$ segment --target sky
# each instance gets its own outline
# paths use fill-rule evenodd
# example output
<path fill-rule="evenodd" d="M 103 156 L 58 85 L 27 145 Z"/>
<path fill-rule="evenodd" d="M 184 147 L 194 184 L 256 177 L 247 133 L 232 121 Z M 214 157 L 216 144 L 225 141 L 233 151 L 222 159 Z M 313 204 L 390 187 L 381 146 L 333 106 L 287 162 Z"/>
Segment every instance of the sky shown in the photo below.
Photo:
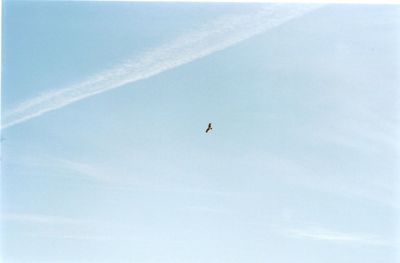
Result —
<path fill-rule="evenodd" d="M 1 206 L 1 262 L 130 262 L 157 263 L 240 262 L 309 263 L 400 262 L 399 217 L 399 44 L 400 8 L 396 6 L 373 5 L 300 5 L 203 3 L 54 2 L 3 1 L 2 79 Z M 210 134 L 204 132 L 210 121 L 214 128 Z"/>

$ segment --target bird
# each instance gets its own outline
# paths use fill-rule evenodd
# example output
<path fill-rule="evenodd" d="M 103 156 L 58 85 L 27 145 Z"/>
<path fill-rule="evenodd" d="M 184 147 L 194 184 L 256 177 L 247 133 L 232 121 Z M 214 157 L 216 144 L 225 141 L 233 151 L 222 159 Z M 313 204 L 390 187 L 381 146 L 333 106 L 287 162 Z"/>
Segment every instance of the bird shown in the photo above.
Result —
<path fill-rule="evenodd" d="M 212 127 L 212 123 L 209 123 L 207 128 L 205 132 L 207 133 L 213 129 Z"/>

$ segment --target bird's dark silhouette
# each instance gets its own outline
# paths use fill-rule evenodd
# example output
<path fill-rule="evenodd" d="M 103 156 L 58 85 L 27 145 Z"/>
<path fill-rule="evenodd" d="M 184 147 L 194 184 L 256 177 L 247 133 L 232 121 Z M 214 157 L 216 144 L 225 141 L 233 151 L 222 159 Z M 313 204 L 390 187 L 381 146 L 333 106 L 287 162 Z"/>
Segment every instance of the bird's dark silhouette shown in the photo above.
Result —
<path fill-rule="evenodd" d="M 209 123 L 207 128 L 205 132 L 207 133 L 211 131 L 213 128 L 212 129 L 212 125 L 213 124 Z"/>

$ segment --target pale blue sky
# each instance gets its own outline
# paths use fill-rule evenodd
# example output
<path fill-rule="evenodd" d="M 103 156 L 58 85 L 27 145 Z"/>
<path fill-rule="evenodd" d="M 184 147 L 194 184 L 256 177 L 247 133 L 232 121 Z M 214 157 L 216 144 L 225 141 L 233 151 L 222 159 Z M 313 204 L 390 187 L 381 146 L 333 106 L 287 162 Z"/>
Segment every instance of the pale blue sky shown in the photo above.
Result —
<path fill-rule="evenodd" d="M 399 262 L 398 202 L 399 62 L 399 7 L 372 5 L 328 5 L 211 53 L 206 56 L 103 93 L 88 97 L 3 129 L 2 156 L 2 262 L 197 262 L 350 263 Z M 18 2 L 4 1 L 3 6 L 2 100 L 3 124 L 7 114 L 54 91 L 61 90 L 142 56 L 178 39 L 190 35 L 207 25 L 254 14 L 269 5 L 244 4 L 45 2 Z M 223 41 L 236 33 L 235 28 L 215 33 Z M 209 121 L 214 123 L 212 134 L 203 133 Z M 206 38 L 196 50 L 204 50 L 212 39 Z M 238 24 L 237 31 L 243 34 L 245 25 Z M 182 54 L 196 52 L 190 45 Z M 299 7 L 285 6 L 289 11 Z"/>

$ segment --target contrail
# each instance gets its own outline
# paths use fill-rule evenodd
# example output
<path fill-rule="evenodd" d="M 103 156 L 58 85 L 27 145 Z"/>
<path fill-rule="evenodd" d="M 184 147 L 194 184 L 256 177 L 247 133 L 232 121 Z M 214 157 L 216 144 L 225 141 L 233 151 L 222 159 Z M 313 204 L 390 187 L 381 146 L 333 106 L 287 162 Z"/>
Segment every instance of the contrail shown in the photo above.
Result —
<path fill-rule="evenodd" d="M 302 15 L 321 6 L 319 5 L 290 5 L 272 4 L 263 7 L 254 12 L 237 15 L 227 15 L 219 18 L 201 27 L 196 31 L 185 36 L 181 37 L 147 52 L 136 58 L 133 58 L 122 64 L 88 78 L 82 82 L 53 91 L 48 92 L 21 103 L 4 115 L 2 129 L 24 122 L 88 97 L 131 83 L 151 77 L 160 73 L 177 67 L 224 49 L 249 38 L 273 28 Z"/>

